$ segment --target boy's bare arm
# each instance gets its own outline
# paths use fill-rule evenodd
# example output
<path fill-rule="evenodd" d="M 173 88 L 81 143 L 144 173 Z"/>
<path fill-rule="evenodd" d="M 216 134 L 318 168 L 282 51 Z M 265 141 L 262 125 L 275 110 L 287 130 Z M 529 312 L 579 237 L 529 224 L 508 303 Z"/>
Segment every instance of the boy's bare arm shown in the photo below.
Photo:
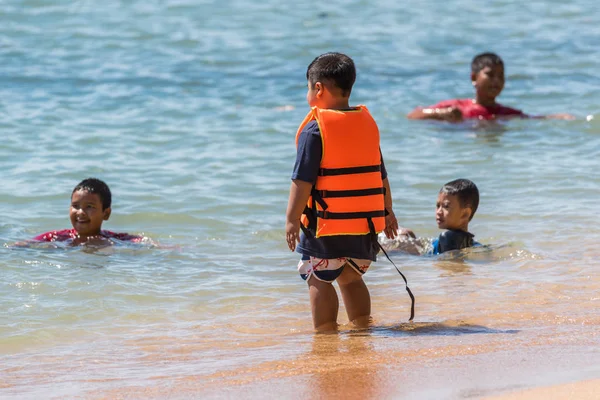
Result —
<path fill-rule="evenodd" d="M 526 115 L 526 118 L 539 119 L 548 119 L 569 120 L 574 120 L 577 118 L 576 117 L 570 114 L 566 113 L 560 113 L 558 114 L 543 115 L 537 116 Z"/>
<path fill-rule="evenodd" d="M 286 214 L 286 240 L 291 251 L 295 250 L 296 245 L 299 241 L 300 219 L 309 198 L 313 184 L 299 180 L 292 180 L 289 199 Z"/>
<path fill-rule="evenodd" d="M 385 225 L 384 232 L 387 238 L 390 239 L 394 238 L 397 234 L 398 228 L 398 223 L 393 210 L 392 205 L 392 196 L 388 178 L 383 179 L 383 186 L 385 190 L 384 201 L 385 208 L 388 213 L 385 218 Z"/>
<path fill-rule="evenodd" d="M 407 115 L 407 119 L 413 119 L 422 120 L 424 119 L 439 120 L 451 122 L 458 122 L 463 120 L 462 112 L 456 107 L 431 108 L 427 108 L 417 107 Z"/>

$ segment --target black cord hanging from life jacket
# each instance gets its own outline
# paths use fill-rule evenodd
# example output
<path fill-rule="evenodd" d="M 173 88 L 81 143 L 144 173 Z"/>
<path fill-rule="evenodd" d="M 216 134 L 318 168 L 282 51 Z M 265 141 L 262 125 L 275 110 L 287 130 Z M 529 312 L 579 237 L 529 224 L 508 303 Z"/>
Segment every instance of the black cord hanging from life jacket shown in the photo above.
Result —
<path fill-rule="evenodd" d="M 405 287 L 411 299 L 411 309 L 409 321 L 413 321 L 414 317 L 415 298 L 413 294 L 408 286 L 407 280 L 405 276 L 394 263 L 378 241 L 376 232 L 371 218 L 368 218 L 368 222 L 372 237 L 374 238 L 374 243 L 376 243 L 379 248 L 401 276 L 405 283 Z"/>

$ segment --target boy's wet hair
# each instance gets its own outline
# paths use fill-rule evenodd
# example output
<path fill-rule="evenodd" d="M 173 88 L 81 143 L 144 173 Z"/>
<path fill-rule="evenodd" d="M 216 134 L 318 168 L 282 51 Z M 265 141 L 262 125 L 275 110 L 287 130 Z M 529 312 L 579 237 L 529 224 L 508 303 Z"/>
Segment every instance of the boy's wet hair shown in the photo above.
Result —
<path fill-rule="evenodd" d="M 316 57 L 310 64 L 307 69 L 306 77 L 311 86 L 318 82 L 333 84 L 342 90 L 342 95 L 346 97 L 350 96 L 351 91 L 356 78 L 356 70 L 353 60 L 345 54 L 334 52 L 329 52 Z"/>
<path fill-rule="evenodd" d="M 476 74 L 486 67 L 492 67 L 498 65 L 504 66 L 503 60 L 496 54 L 491 52 L 487 52 L 476 55 L 472 61 L 471 66 L 471 70 L 473 74 Z"/>
<path fill-rule="evenodd" d="M 479 194 L 477 186 L 471 181 L 467 179 L 457 179 L 447 183 L 440 189 L 440 193 L 444 193 L 457 196 L 461 207 L 464 208 L 468 207 L 472 210 L 469 221 L 473 218 L 478 207 L 479 201 Z"/>
<path fill-rule="evenodd" d="M 111 192 L 107 184 L 101 180 L 94 178 L 87 178 L 79 183 L 73 190 L 72 194 L 80 190 L 86 191 L 89 193 L 94 193 L 98 195 L 102 203 L 102 209 L 104 210 L 111 207 L 112 197 Z"/>

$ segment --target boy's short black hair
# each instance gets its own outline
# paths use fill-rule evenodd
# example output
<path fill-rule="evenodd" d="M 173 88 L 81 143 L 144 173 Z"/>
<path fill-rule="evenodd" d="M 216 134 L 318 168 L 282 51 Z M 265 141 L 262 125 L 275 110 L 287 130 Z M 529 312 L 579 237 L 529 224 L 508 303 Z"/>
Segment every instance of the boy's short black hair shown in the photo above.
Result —
<path fill-rule="evenodd" d="M 440 193 L 444 193 L 457 196 L 461 207 L 465 208 L 467 207 L 471 208 L 471 214 L 469 221 L 472 219 L 478 207 L 479 201 L 479 194 L 477 186 L 471 181 L 467 179 L 457 179 L 447 183 L 440 189 Z"/>
<path fill-rule="evenodd" d="M 486 67 L 492 67 L 498 65 L 504 66 L 503 60 L 496 54 L 489 52 L 485 52 L 487 53 L 482 53 L 475 56 L 472 61 L 471 66 L 471 72 L 475 74 L 479 73 L 483 69 Z"/>
<path fill-rule="evenodd" d="M 344 54 L 335 52 L 329 52 L 316 57 L 308 66 L 306 75 L 307 79 L 311 86 L 317 82 L 332 83 L 342 90 L 342 95 L 346 97 L 350 95 L 353 85 L 356 79 L 356 70 L 353 60 L 348 56 Z"/>
<path fill-rule="evenodd" d="M 80 190 L 86 191 L 89 193 L 93 193 L 98 194 L 102 203 L 103 210 L 111 207 L 112 197 L 111 192 L 107 184 L 101 180 L 94 178 L 87 178 L 82 181 L 73 189 L 72 194 Z"/>

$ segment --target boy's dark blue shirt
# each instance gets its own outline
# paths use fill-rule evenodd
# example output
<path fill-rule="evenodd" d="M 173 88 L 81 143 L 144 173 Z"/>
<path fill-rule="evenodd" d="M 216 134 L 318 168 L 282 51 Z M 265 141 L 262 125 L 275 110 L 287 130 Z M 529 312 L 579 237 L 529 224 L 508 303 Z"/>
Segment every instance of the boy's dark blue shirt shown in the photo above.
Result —
<path fill-rule="evenodd" d="M 433 248 L 431 254 L 438 255 L 448 251 L 464 249 L 465 248 L 481 246 L 481 244 L 475 241 L 472 233 L 459 230 L 448 230 L 439 235 L 439 237 L 433 240 L 432 244 Z"/>
<path fill-rule="evenodd" d="M 295 248 L 297 252 L 303 255 L 326 259 L 346 257 L 371 260 L 375 261 L 379 248 L 370 235 L 351 235 L 327 236 L 318 238 L 308 237 L 302 232 L 300 236 L 300 244 Z M 292 180 L 299 180 L 314 184 L 317 179 L 322 157 L 322 142 L 319 128 L 316 121 L 310 121 L 303 129 L 298 139 L 297 156 L 292 175 Z M 381 157 L 381 175 L 384 180 L 387 174 L 383 160 Z"/>

